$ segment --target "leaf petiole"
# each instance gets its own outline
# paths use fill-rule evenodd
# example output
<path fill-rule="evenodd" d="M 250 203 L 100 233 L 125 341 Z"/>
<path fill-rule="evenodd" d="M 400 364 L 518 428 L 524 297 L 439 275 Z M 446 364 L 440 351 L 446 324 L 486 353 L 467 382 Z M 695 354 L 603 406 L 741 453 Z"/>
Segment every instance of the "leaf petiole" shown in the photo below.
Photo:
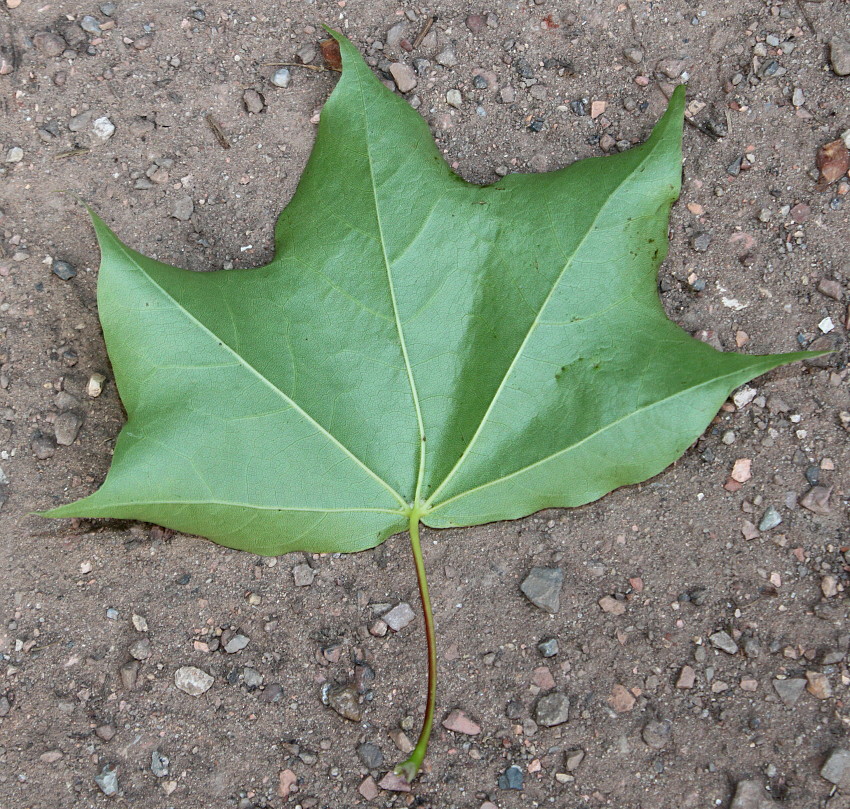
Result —
<path fill-rule="evenodd" d="M 417 744 L 407 760 L 396 766 L 395 773 L 402 776 L 409 782 L 413 781 L 421 769 L 432 730 L 436 701 L 436 688 L 437 666 L 436 643 L 433 617 L 419 535 L 419 521 L 422 514 L 420 505 L 416 505 L 410 512 L 409 523 L 410 541 L 416 569 L 417 578 L 422 606 L 427 644 L 428 690 L 426 710 L 422 728 Z"/>

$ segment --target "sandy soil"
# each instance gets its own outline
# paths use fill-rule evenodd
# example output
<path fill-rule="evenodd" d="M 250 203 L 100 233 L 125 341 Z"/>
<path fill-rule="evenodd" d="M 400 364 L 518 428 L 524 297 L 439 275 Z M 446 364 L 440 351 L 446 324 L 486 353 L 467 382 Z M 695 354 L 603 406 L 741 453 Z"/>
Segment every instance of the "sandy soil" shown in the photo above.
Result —
<path fill-rule="evenodd" d="M 284 2 L 267 5 L 126 3 L 105 6 L 8 0 L 0 13 L 0 493 L 0 806 L 18 809 L 106 806 L 163 807 L 538 806 L 662 809 L 850 807 L 850 763 L 839 789 L 819 773 L 834 749 L 848 746 L 848 383 L 847 378 L 848 180 L 816 188 L 815 153 L 850 128 L 850 81 L 831 69 L 829 42 L 850 28 L 847 2 L 504 2 L 475 7 L 448 1 L 432 8 L 386 2 Z M 665 105 L 668 86 L 687 79 L 694 125 L 685 128 L 685 190 L 673 213 L 671 253 L 660 274 L 661 295 L 673 320 L 730 350 L 788 351 L 817 340 L 838 350 L 814 366 L 793 365 L 756 381 L 753 402 L 728 406 L 678 464 L 654 480 L 570 513 L 552 510 L 521 521 L 424 535 L 439 629 L 440 719 L 459 708 L 482 727 L 475 737 L 436 730 L 426 772 L 409 793 L 364 794 L 403 756 L 392 739 L 403 726 L 414 739 L 424 704 L 422 619 L 380 638 L 367 631 L 384 605 L 416 601 L 415 579 L 404 535 L 359 556 L 257 558 L 142 524 L 49 522 L 30 513 L 84 496 L 103 479 L 123 416 L 98 325 L 95 301 L 98 255 L 91 227 L 69 189 L 93 204 L 124 240 L 146 254 L 196 270 L 263 264 L 271 256 L 273 218 L 292 193 L 313 141 L 314 120 L 335 76 L 292 66 L 289 87 L 273 87 L 269 62 L 289 62 L 319 40 L 322 21 L 343 29 L 381 71 L 392 61 L 430 60 L 413 93 L 448 160 L 469 180 L 491 182 L 504 170 L 541 171 L 643 139 Z M 526 601 L 518 586 L 534 565 L 562 567 L 565 578 L 558 613 L 549 615 Z M 321 703 L 322 684 L 355 678 L 365 692 L 361 722 L 348 722 Z M 552 688 L 571 697 L 571 719 L 556 728 L 535 727 L 535 701 Z M 215 677 L 208 692 L 196 698 L 175 689 L 174 673 L 194 665 Z M 817 514 L 799 504 L 814 483 L 832 491 Z M 727 482 L 736 459 L 752 459 L 752 477 L 737 489 Z M 120 793 L 108 799 L 93 779 L 113 767 Z M 513 764 L 522 771 L 523 790 L 501 789 L 498 778 Z M 306 562 L 317 572 L 311 585 L 296 587 L 291 569 Z M 250 639 L 240 652 L 214 650 L 238 632 Z M 107 378 L 100 397 L 87 395 L 88 380 L 98 372 Z M 364 741 L 382 750 L 384 763 L 362 761 Z M 405 50 L 434 14 L 432 33 L 412 52 Z M 263 111 L 246 111 L 245 90 L 262 94 Z M 555 636 L 559 654 L 544 659 L 536 644 Z M 770 506 L 783 520 L 771 529 L 756 529 Z M 624 614 L 605 613 L 597 602 L 613 594 Z M 169 759 L 167 774 L 150 770 L 154 750 Z M 210 114 L 232 148 L 225 149 L 204 118 Z M 94 130 L 104 116 L 115 131 L 104 141 Z M 286 770 L 296 779 L 288 797 L 278 794 Z M 57 261 L 70 262 L 77 275 L 62 281 Z M 463 93 L 460 110 L 445 102 L 451 88 Z M 588 115 L 593 100 L 607 102 L 601 116 Z"/>

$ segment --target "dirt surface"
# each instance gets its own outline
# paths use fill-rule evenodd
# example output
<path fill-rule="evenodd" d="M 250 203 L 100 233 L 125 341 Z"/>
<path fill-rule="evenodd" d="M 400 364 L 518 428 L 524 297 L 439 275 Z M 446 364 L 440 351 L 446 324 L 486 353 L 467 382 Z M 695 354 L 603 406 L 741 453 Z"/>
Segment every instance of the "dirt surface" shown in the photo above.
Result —
<path fill-rule="evenodd" d="M 793 365 L 756 381 L 753 401 L 729 404 L 678 464 L 652 481 L 569 513 L 553 510 L 513 523 L 424 534 L 438 624 L 441 676 L 438 719 L 459 708 L 481 726 L 475 737 L 436 728 L 425 773 L 408 794 L 382 791 L 368 805 L 475 808 L 535 806 L 665 809 L 850 807 L 850 763 L 838 789 L 819 773 L 834 748 L 848 747 L 848 408 L 847 352 L 848 180 L 816 188 L 815 153 L 850 128 L 850 81 L 830 68 L 830 40 L 850 30 L 847 2 L 494 2 L 482 8 L 449 2 L 432 8 L 386 2 L 285 2 L 264 6 L 125 3 L 103 6 L 6 0 L 0 15 L 0 235 L 0 520 L 0 806 L 10 809 L 85 807 L 346 807 L 367 805 L 371 787 L 403 756 L 392 739 L 402 725 L 415 740 L 424 705 L 422 619 L 382 637 L 369 633 L 382 609 L 418 599 L 405 536 L 357 556 L 256 558 L 145 525 L 47 521 L 30 513 L 84 496 L 103 479 L 123 416 L 96 318 L 96 239 L 73 191 L 95 206 L 124 240 L 149 256 L 197 270 L 264 264 L 271 257 L 273 218 L 292 193 L 311 146 L 317 113 L 336 76 L 293 66 L 288 88 L 272 86 L 270 62 L 297 62 L 326 21 L 346 32 L 379 70 L 427 58 L 409 98 L 427 118 L 449 162 L 470 181 L 491 182 L 507 170 L 540 171 L 642 140 L 661 112 L 671 85 L 687 79 L 694 125 L 685 128 L 684 192 L 673 213 L 671 253 L 660 274 L 661 295 L 672 319 L 729 350 L 788 351 L 817 340 L 839 350 L 815 366 Z M 536 609 L 518 587 L 533 566 L 561 567 L 565 578 L 556 614 Z M 354 679 L 364 692 L 361 722 L 348 721 L 321 703 L 322 685 Z M 570 721 L 550 729 L 535 725 L 538 698 L 551 690 L 570 696 Z M 175 688 L 176 670 L 195 665 L 215 678 L 209 691 L 195 698 Z M 110 800 L 94 779 L 112 767 L 120 790 Z M 296 586 L 292 570 L 305 562 L 316 572 L 312 584 Z M 751 459 L 751 479 L 729 481 L 738 459 Z M 512 764 L 520 768 L 521 791 L 498 779 Z M 558 654 L 544 659 L 537 644 L 557 637 Z M 242 651 L 222 651 L 238 632 L 249 639 Z M 86 392 L 93 374 L 106 377 L 101 396 Z M 427 37 L 408 52 L 431 15 L 438 17 Z M 782 523 L 757 530 L 770 507 Z M 460 109 L 446 104 L 452 89 L 462 92 Z"/>

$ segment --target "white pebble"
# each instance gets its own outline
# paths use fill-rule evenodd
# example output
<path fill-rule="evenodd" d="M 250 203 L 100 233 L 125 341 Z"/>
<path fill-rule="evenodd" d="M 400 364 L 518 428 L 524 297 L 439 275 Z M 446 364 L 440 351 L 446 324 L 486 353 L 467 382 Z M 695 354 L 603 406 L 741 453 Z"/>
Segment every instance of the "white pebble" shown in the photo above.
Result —
<path fill-rule="evenodd" d="M 105 142 L 111 138 L 115 131 L 115 126 L 108 117 L 104 116 L 95 120 L 93 124 L 93 128 L 95 136 L 104 142 Z"/>

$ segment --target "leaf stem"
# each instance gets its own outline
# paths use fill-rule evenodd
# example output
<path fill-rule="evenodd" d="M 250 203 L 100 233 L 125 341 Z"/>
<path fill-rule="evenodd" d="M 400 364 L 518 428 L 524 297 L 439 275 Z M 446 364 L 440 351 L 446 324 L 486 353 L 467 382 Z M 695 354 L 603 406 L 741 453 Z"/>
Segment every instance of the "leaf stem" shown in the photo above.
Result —
<path fill-rule="evenodd" d="M 420 506 L 418 504 L 410 511 L 409 526 L 411 546 L 414 559 L 423 613 L 427 646 L 428 690 L 426 709 L 421 732 L 415 748 L 407 760 L 396 766 L 395 773 L 405 777 L 408 782 L 412 782 L 420 771 L 426 752 L 432 729 L 436 703 L 437 665 L 436 642 L 433 617 L 419 535 Z"/>

